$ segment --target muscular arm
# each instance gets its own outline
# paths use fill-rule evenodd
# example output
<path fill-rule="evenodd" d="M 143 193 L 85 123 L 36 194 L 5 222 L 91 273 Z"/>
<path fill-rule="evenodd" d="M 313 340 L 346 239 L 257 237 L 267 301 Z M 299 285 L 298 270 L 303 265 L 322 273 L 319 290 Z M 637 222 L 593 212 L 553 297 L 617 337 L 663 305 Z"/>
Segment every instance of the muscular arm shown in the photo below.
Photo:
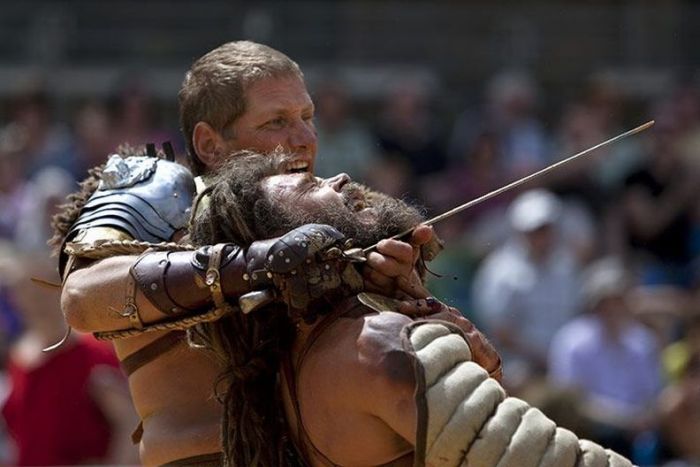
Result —
<path fill-rule="evenodd" d="M 70 273 L 66 279 L 61 293 L 61 306 L 66 320 L 70 326 L 79 331 L 86 332 L 95 332 L 128 329 L 132 326 L 128 318 L 120 315 L 124 307 L 126 298 L 129 269 L 137 260 L 137 256 L 117 256 L 96 261 Z M 157 310 L 138 290 L 135 297 L 141 318 L 144 323 L 151 323 L 164 319 L 166 315 Z"/>
<path fill-rule="evenodd" d="M 61 299 L 62 308 L 68 324 L 79 331 L 88 332 L 112 331 L 130 328 L 134 326 L 127 317 L 120 315 L 125 306 L 129 283 L 129 270 L 137 260 L 137 256 L 116 256 L 91 263 L 75 270 L 68 275 L 63 288 Z M 418 296 L 428 296 L 413 269 L 417 254 L 417 249 L 432 238 L 432 229 L 423 226 L 414 233 L 410 243 L 391 240 L 383 242 L 380 248 L 381 253 L 372 253 L 368 259 L 368 268 L 364 271 L 367 287 L 371 288 L 381 284 L 385 287 L 392 283 L 392 289 L 405 295 Z M 149 324 L 171 319 L 171 315 L 162 312 L 138 289 L 134 298 L 143 324 Z M 193 284 L 195 294 L 202 294 L 203 287 L 197 287 Z"/>

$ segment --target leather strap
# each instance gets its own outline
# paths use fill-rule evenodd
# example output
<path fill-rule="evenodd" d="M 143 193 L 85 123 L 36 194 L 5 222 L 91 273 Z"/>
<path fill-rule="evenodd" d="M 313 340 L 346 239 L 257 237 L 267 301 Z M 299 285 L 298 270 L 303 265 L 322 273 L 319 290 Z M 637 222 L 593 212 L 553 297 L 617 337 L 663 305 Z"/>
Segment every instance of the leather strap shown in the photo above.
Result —
<path fill-rule="evenodd" d="M 127 281 L 125 299 L 125 306 L 121 313 L 121 315 L 128 318 L 133 328 L 138 329 L 143 329 L 144 324 L 140 317 L 139 311 L 135 299 L 137 288 L 136 282 L 132 274 L 127 274 Z"/>
<path fill-rule="evenodd" d="M 223 250 L 226 245 L 224 244 L 218 244 L 211 247 L 209 260 L 205 277 L 205 283 L 209 286 L 215 306 L 218 308 L 223 308 L 227 305 L 222 291 L 220 279 L 220 269 Z"/>
<path fill-rule="evenodd" d="M 272 274 L 265 269 L 266 254 L 273 240 L 256 241 L 245 250 L 231 243 L 204 247 L 196 251 L 149 251 L 142 254 L 131 268 L 130 273 L 143 295 L 161 312 L 170 316 L 177 316 L 212 307 L 227 308 L 226 298 L 232 301 L 253 290 L 261 290 L 272 287 Z"/>
<path fill-rule="evenodd" d="M 172 349 L 185 340 L 186 335 L 186 331 L 171 331 L 149 343 L 145 346 L 129 355 L 121 361 L 121 365 L 127 376 L 131 376 L 134 372 Z"/>

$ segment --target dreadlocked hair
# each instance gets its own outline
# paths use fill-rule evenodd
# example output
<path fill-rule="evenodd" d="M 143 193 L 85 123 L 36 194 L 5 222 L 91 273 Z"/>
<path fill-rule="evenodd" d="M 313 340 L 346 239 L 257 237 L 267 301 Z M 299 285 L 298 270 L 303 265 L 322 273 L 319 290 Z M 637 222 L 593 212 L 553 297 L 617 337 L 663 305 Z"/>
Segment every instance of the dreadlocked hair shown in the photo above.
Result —
<path fill-rule="evenodd" d="M 51 224 L 53 235 L 47 243 L 52 249 L 52 253 L 54 256 L 59 254 L 62 245 L 65 240 L 68 233 L 73 225 L 77 220 L 82 210 L 87 202 L 97 189 L 102 178 L 102 173 L 106 163 L 94 167 L 88 170 L 88 176 L 83 181 L 79 183 L 79 190 L 71 194 L 66 197 L 66 203 L 58 206 L 59 212 L 52 217 Z M 133 146 L 126 143 L 119 145 L 116 151 L 116 155 L 125 158 L 136 156 L 147 156 L 145 146 Z M 165 157 L 161 150 L 157 150 L 158 157 Z"/>
<path fill-rule="evenodd" d="M 221 430 L 225 466 L 243 466 L 282 467 L 295 465 L 287 449 L 286 428 L 277 387 L 277 376 L 282 356 L 291 346 L 294 328 L 285 307 L 272 305 L 249 315 L 234 312 L 215 322 L 203 324 L 192 330 L 189 338 L 212 352 L 224 369 L 216 382 L 216 395 L 224 407 Z M 262 193 L 258 182 L 267 176 L 278 173 L 280 157 L 243 152 L 231 157 L 232 163 L 218 171 L 208 182 L 210 187 L 201 194 L 190 225 L 191 242 L 196 246 L 230 241 L 244 248 L 262 237 L 255 223 L 255 211 L 261 209 Z"/>

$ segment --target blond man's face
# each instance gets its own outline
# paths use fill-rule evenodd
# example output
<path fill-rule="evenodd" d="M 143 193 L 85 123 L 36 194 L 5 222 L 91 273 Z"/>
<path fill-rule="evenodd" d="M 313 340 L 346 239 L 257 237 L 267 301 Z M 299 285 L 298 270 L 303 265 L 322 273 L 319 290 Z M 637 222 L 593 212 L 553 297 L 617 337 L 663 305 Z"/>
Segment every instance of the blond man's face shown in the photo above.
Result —
<path fill-rule="evenodd" d="M 232 125 L 228 130 L 234 135 L 227 140 L 229 152 L 246 149 L 264 153 L 271 152 L 280 147 L 294 156 L 293 169 L 312 172 L 317 150 L 317 137 L 314 125 L 314 106 L 304 83 L 299 77 L 291 76 L 279 78 L 267 78 L 253 83 L 246 92 L 246 111 Z"/>

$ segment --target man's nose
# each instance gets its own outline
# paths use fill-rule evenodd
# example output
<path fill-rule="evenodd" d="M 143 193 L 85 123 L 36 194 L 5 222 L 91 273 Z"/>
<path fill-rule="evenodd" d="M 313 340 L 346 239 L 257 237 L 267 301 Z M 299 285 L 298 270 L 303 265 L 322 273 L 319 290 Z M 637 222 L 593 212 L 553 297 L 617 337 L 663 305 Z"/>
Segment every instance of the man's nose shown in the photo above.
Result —
<path fill-rule="evenodd" d="M 306 150 L 315 146 L 317 141 L 317 134 L 312 124 L 305 122 L 300 122 L 294 126 L 289 137 L 289 141 L 293 150 L 298 152 L 302 149 Z"/>
<path fill-rule="evenodd" d="M 340 192 L 342 186 L 351 181 L 350 177 L 345 173 L 340 173 L 335 176 L 326 179 L 328 185 L 333 188 L 336 192 Z"/>

